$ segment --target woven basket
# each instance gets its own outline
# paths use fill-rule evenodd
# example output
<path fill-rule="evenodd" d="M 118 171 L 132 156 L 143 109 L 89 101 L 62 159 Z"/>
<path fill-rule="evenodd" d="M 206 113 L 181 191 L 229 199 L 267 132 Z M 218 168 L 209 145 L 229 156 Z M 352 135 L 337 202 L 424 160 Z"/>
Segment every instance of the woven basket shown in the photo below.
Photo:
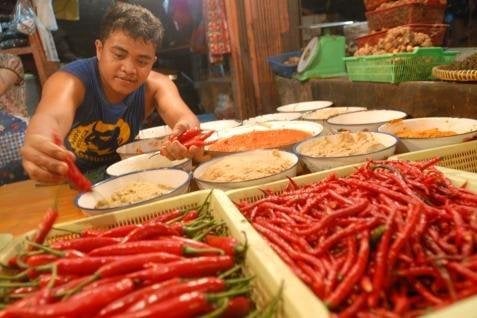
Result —
<path fill-rule="evenodd" d="M 477 81 L 477 70 L 449 70 L 445 69 L 445 66 L 437 66 L 432 69 L 432 75 L 436 78 L 447 81 L 462 81 L 460 82 L 469 81 Z"/>

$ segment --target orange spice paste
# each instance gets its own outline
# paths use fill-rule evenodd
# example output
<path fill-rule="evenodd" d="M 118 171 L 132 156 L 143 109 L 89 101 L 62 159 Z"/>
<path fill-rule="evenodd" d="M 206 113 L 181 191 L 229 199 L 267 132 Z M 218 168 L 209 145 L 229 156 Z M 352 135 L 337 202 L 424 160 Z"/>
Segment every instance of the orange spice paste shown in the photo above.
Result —
<path fill-rule="evenodd" d="M 436 128 L 429 129 L 425 130 L 412 130 L 407 128 L 403 128 L 395 133 L 395 135 L 401 138 L 427 138 L 444 137 L 456 135 L 457 133 L 453 131 L 442 131 Z"/>
<path fill-rule="evenodd" d="M 209 146 L 207 150 L 222 152 L 235 152 L 259 149 L 276 148 L 296 143 L 305 139 L 312 135 L 308 132 L 292 129 L 278 129 L 280 130 L 256 131 L 234 136 L 219 140 Z"/>

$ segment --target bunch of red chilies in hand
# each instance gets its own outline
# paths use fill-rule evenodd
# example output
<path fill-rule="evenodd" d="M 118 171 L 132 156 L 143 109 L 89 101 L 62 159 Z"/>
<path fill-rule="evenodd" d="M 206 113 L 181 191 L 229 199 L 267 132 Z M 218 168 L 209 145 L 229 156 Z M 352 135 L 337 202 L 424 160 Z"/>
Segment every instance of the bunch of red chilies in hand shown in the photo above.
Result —
<path fill-rule="evenodd" d="M 38 231 L 23 253 L 13 257 L 5 267 L 0 282 L 4 301 L 8 302 L 0 317 L 195 317 L 208 314 L 212 317 L 244 317 L 254 309 L 249 296 L 251 278 L 240 276 L 241 268 L 237 263 L 244 254 L 245 246 L 232 237 L 219 235 L 216 229 L 224 229 L 206 211 L 207 203 L 197 210 L 183 211 L 173 210 L 141 224 L 124 225 L 107 230 L 85 230 L 78 236 L 57 239 L 47 246 L 42 244 L 47 232 L 52 228 L 52 217 L 48 213 Z"/>
<path fill-rule="evenodd" d="M 212 135 L 214 131 L 203 131 L 196 127 L 192 127 L 194 128 L 190 128 L 178 135 L 171 135 L 169 139 L 172 142 L 176 140 L 182 144 L 188 149 L 193 146 L 199 147 L 200 148 L 205 146 L 205 140 Z"/>
<path fill-rule="evenodd" d="M 325 303 L 331 311 L 341 317 L 413 317 L 444 306 L 477 293 L 477 195 L 454 185 L 434 167 L 436 159 L 425 162 L 383 161 L 368 162 L 348 177 L 330 176 L 320 182 L 300 187 L 291 181 L 284 193 L 276 194 L 264 190 L 266 197 L 252 203 L 242 202 L 237 204 L 241 211 L 267 240 L 272 247 L 291 268 Z"/>

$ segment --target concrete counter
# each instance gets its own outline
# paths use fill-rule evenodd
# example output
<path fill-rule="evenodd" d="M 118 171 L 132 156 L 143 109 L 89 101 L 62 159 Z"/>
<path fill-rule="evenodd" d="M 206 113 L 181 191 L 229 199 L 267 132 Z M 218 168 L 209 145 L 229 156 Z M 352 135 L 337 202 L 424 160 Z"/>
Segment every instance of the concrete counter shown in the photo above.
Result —
<path fill-rule="evenodd" d="M 477 83 L 460 83 L 437 81 L 427 81 L 405 82 L 398 84 L 363 82 L 353 82 L 345 78 L 319 79 L 313 79 L 303 83 L 296 80 L 276 76 L 275 78 L 282 105 L 300 101 L 315 100 L 330 100 L 339 106 L 363 106 L 373 109 L 383 108 L 401 110 L 413 117 L 442 116 L 477 118 Z"/>

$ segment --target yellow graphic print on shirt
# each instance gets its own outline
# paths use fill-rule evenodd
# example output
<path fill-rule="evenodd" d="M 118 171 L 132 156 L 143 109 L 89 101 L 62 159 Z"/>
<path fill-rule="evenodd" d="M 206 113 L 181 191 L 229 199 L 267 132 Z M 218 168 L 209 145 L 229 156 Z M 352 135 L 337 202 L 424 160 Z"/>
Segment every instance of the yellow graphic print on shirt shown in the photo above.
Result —
<path fill-rule="evenodd" d="M 95 161 L 102 161 L 115 154 L 116 148 L 129 140 L 131 134 L 131 130 L 128 124 L 121 118 L 114 124 L 109 124 L 99 121 L 77 126 L 72 129 L 68 137 L 68 141 L 71 147 L 71 148 L 78 158 Z"/>

